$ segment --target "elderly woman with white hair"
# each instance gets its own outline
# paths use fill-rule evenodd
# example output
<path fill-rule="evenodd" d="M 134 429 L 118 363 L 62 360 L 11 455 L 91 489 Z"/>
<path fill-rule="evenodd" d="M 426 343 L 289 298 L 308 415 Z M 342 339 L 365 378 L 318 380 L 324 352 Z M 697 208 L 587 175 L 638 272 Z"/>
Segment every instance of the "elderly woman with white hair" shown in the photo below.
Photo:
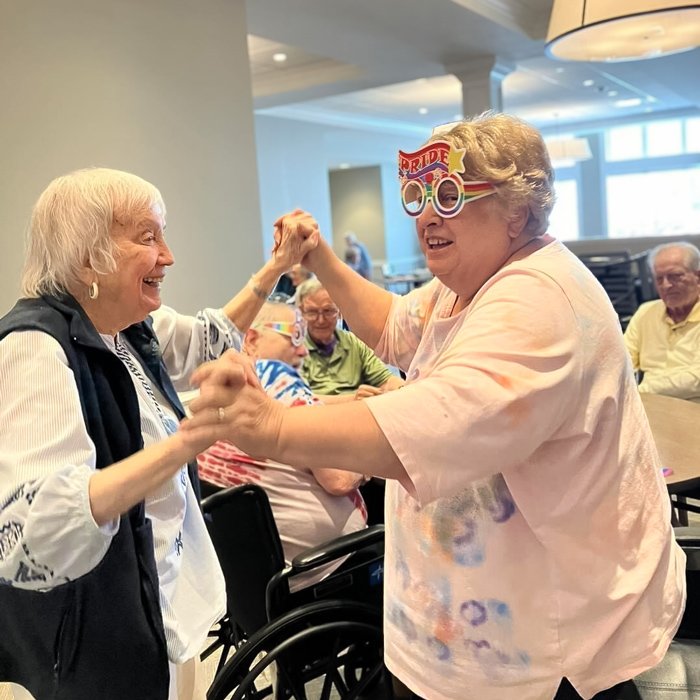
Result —
<path fill-rule="evenodd" d="M 673 536 L 661 467 L 636 386 L 616 316 L 602 288 L 580 262 L 545 230 L 554 198 L 552 169 L 541 135 L 528 124 L 503 114 L 486 114 L 432 137 L 420 151 L 398 155 L 404 208 L 415 219 L 418 238 L 435 281 L 400 298 L 361 279 L 336 258 L 311 217 L 297 210 L 278 222 L 318 246 L 303 260 L 318 276 L 356 333 L 386 361 L 407 372 L 404 388 L 349 404 L 289 410 L 274 404 L 256 386 L 249 367 L 230 353 L 197 371 L 202 394 L 185 429 L 195 435 L 229 436 L 242 449 L 293 465 L 333 465 L 387 478 L 385 593 L 386 666 L 416 695 L 429 700 L 540 700 L 606 697 L 610 689 L 660 661 L 681 619 L 684 602 L 684 557 Z M 214 425 L 210 417 L 226 402 L 226 419 Z"/>
<path fill-rule="evenodd" d="M 189 388 L 189 377 L 197 366 L 229 348 L 240 350 L 240 341 L 279 275 L 300 259 L 304 243 L 289 236 L 270 260 L 223 309 L 205 309 L 195 319 L 161 308 L 160 288 L 173 257 L 164 238 L 165 206 L 157 188 L 132 174 L 104 169 L 78 171 L 53 181 L 35 204 L 30 224 L 21 300 L 0 322 L 0 584 L 0 680 L 20 684 L 38 700 L 63 697 L 73 700 L 157 700 L 204 697 L 204 689 L 195 690 L 194 663 L 212 624 L 225 612 L 225 591 L 222 574 L 198 506 L 195 456 L 212 442 L 194 439 L 177 429 L 184 414 L 175 390 Z"/>

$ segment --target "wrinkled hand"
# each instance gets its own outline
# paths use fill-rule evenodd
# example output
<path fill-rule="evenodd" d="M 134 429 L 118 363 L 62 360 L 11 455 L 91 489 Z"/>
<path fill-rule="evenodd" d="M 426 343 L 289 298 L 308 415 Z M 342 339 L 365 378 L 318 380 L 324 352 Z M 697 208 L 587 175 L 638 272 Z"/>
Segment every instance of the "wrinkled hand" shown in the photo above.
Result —
<path fill-rule="evenodd" d="M 362 384 L 358 388 L 355 394 L 355 399 L 360 400 L 365 399 L 372 396 L 376 396 L 384 393 L 382 389 L 377 387 Z"/>
<path fill-rule="evenodd" d="M 299 209 L 297 209 L 280 217 L 274 222 L 274 236 L 273 259 L 287 265 L 287 269 L 298 263 L 307 267 L 309 260 L 308 255 L 317 247 L 320 240 L 320 231 L 317 221 L 309 214 Z"/>
<path fill-rule="evenodd" d="M 284 408 L 278 405 L 265 394 L 256 375 L 253 362 L 248 358 L 229 349 L 219 360 L 201 365 L 192 376 L 191 384 L 200 386 L 200 396 L 189 405 L 193 416 L 182 422 L 181 429 L 189 440 L 213 443 L 218 440 L 228 440 L 252 455 L 265 456 L 279 430 L 281 419 L 280 410 Z"/>

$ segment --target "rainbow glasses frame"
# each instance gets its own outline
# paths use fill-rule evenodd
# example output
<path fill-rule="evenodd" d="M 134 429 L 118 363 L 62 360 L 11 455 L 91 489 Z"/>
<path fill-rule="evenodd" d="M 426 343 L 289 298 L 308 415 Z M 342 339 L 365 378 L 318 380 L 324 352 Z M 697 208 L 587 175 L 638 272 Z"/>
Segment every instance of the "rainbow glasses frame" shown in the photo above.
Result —
<path fill-rule="evenodd" d="M 418 151 L 413 153 L 399 152 L 399 180 L 401 184 L 401 196 L 403 208 L 408 215 L 415 218 L 421 215 L 429 201 L 431 202 L 436 213 L 444 218 L 451 218 L 458 215 L 466 203 L 488 196 L 497 192 L 491 183 L 484 181 L 464 181 L 458 174 L 465 171 L 462 160 L 466 149 L 456 149 L 449 142 L 437 141 L 426 145 Z"/>
<path fill-rule="evenodd" d="M 307 326 L 306 322 L 301 316 L 298 310 L 295 310 L 296 317 L 294 322 L 275 322 L 257 323 L 253 324 L 252 328 L 263 328 L 272 331 L 290 338 L 294 347 L 299 347 L 304 344 L 306 338 Z"/>

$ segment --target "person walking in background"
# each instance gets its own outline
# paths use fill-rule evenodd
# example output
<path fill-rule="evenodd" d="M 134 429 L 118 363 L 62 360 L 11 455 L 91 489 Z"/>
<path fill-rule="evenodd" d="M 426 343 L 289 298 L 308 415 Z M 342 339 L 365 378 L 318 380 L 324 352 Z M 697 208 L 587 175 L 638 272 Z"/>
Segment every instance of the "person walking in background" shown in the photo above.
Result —
<path fill-rule="evenodd" d="M 344 236 L 346 247 L 346 252 L 345 257 L 346 263 L 362 277 L 367 280 L 371 280 L 372 270 L 372 260 L 365 244 L 361 243 L 353 232 L 347 231 Z"/>

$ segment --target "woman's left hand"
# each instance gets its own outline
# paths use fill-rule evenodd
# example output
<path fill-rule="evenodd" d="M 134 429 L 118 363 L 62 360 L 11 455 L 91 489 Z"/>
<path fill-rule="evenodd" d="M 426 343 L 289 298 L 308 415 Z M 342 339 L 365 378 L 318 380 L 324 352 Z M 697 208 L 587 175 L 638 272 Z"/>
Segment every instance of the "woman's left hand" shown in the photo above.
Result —
<path fill-rule="evenodd" d="M 190 439 L 200 441 L 228 440 L 250 455 L 268 457 L 275 444 L 282 418 L 284 407 L 268 397 L 263 390 L 256 375 L 254 366 L 250 359 L 233 351 L 228 351 L 220 359 L 201 366 L 194 373 L 190 382 L 200 386 L 200 396 L 189 405 L 193 417 L 182 422 L 181 429 L 187 433 Z"/>

